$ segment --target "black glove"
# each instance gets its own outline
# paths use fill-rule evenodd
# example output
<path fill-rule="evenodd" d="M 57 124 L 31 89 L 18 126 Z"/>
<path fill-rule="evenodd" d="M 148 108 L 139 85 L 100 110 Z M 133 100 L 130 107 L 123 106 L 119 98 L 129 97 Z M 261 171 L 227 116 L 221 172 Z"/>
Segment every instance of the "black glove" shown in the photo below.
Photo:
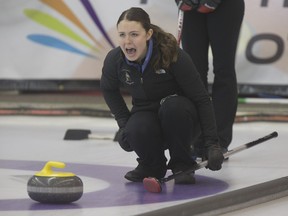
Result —
<path fill-rule="evenodd" d="M 188 11 L 198 7 L 199 3 L 199 0 L 175 0 L 176 3 L 178 8 L 180 9 L 178 10 L 187 11 Z"/>
<path fill-rule="evenodd" d="M 213 171 L 220 170 L 222 168 L 222 164 L 224 160 L 224 157 L 220 146 L 215 144 L 216 145 L 212 145 L 207 148 L 206 151 L 205 157 L 207 158 L 208 162 L 207 168 Z"/>
<path fill-rule="evenodd" d="M 200 4 L 198 10 L 198 12 L 203 13 L 210 13 L 214 11 L 218 6 L 221 2 L 221 0 L 200 0 Z"/>
<path fill-rule="evenodd" d="M 133 150 L 127 141 L 126 135 L 125 132 L 125 128 L 120 128 L 116 133 L 114 139 L 114 141 L 117 141 L 122 149 L 128 152 L 134 151 Z"/>

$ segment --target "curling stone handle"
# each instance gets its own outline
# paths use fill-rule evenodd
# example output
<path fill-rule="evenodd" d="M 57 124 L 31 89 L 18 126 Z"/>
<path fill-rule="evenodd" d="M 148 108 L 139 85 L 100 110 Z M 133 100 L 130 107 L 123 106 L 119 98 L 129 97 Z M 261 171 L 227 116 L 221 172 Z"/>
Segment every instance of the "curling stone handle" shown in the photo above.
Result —
<path fill-rule="evenodd" d="M 43 176 L 52 177 L 50 176 L 62 177 L 75 176 L 75 174 L 74 173 L 66 172 L 56 172 L 51 169 L 54 168 L 65 168 L 66 164 L 62 162 L 52 161 L 48 161 L 45 165 L 41 171 L 35 174 L 37 176 Z"/>
<path fill-rule="evenodd" d="M 48 172 L 51 172 L 52 171 L 52 167 L 59 168 L 65 168 L 66 165 L 64 164 L 66 163 L 54 161 L 50 161 L 48 162 L 47 162 L 42 170 L 44 170 Z"/>

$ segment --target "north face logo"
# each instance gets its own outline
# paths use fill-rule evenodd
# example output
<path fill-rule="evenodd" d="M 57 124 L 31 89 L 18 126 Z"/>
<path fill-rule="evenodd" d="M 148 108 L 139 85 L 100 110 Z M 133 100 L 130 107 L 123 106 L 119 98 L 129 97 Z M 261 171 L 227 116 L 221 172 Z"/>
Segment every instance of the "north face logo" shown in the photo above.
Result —
<path fill-rule="evenodd" d="M 155 72 L 157 74 L 166 74 L 166 71 L 164 69 L 160 69 Z"/>

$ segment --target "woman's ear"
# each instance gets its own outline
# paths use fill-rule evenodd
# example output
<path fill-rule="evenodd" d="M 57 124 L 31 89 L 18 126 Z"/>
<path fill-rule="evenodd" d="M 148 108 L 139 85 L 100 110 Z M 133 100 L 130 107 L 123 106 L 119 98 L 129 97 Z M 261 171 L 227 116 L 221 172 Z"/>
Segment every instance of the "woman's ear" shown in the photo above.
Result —
<path fill-rule="evenodd" d="M 153 30 L 151 29 L 149 29 L 147 33 L 147 41 L 150 39 L 153 34 Z"/>

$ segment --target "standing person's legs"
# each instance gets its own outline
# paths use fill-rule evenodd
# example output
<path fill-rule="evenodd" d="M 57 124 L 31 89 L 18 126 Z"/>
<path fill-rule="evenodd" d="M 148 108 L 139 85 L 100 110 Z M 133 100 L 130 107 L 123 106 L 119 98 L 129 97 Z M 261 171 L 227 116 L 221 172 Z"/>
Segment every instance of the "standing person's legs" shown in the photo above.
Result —
<path fill-rule="evenodd" d="M 135 169 L 127 173 L 124 177 L 131 181 L 142 181 L 144 177 L 152 176 L 157 178 L 161 178 L 165 176 L 167 168 L 166 163 L 167 160 L 164 154 L 165 149 L 163 144 L 162 135 L 159 119 L 157 113 L 149 112 L 136 112 L 131 116 L 126 125 L 125 130 L 126 137 L 128 142 L 139 158 L 137 159 L 138 165 Z"/>
<path fill-rule="evenodd" d="M 192 167 L 196 163 L 192 157 L 191 146 L 193 140 L 200 132 L 197 113 L 196 109 L 193 103 L 188 99 L 184 97 L 180 96 L 174 96 L 166 99 L 162 105 L 159 111 L 159 116 L 161 123 L 162 130 L 165 143 L 166 144 L 170 154 L 170 160 L 168 166 L 174 173 L 186 170 Z M 175 183 L 181 184 L 196 183 L 193 175 L 188 175 L 175 179 Z"/>
<path fill-rule="evenodd" d="M 207 23 L 207 14 L 203 14 L 193 10 L 194 11 L 185 12 L 184 18 L 182 38 L 182 44 L 183 48 L 190 56 L 196 67 L 207 90 L 208 90 L 208 81 L 209 59 L 208 52 L 210 43 L 208 34 Z M 194 145 L 194 152 L 193 154 L 197 157 L 202 157 L 201 147 L 204 142 L 202 137 L 198 137 L 200 138 L 196 141 Z"/>
<path fill-rule="evenodd" d="M 209 35 L 213 57 L 214 79 L 212 90 L 212 99 L 214 107 L 218 131 L 218 135 L 220 140 L 220 144 L 223 148 L 227 149 L 232 140 L 233 130 L 233 125 L 237 109 L 237 99 L 238 95 L 236 74 L 235 69 L 235 58 L 239 34 L 244 12 L 244 4 L 243 0 L 236 0 L 232 1 L 228 0 L 224 0 L 214 13 L 212 13 L 207 16 Z"/>
<path fill-rule="evenodd" d="M 209 67 L 208 60 L 209 40 L 207 26 L 207 19 L 206 14 L 202 14 L 196 11 L 188 11 L 190 12 L 185 12 L 184 17 L 182 36 L 182 46 L 184 50 L 188 53 L 195 65 L 197 69 L 206 88 L 208 88 L 208 78 L 207 78 Z"/>

